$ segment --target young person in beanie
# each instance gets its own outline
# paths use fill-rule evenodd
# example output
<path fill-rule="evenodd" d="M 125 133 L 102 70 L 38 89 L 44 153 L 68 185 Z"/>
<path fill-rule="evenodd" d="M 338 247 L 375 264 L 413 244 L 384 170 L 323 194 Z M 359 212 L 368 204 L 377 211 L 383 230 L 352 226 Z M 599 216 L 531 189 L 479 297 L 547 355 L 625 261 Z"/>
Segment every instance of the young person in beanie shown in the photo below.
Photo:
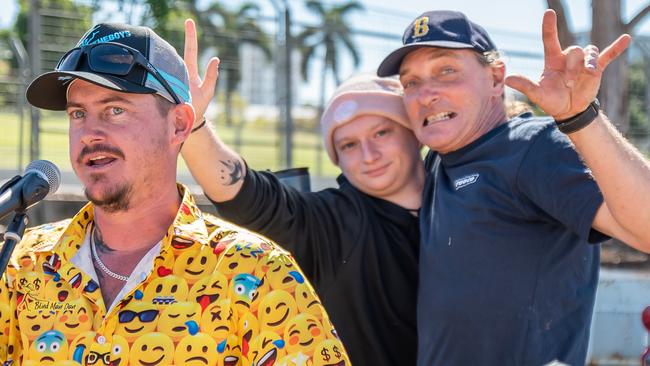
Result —
<path fill-rule="evenodd" d="M 183 142 L 189 135 L 196 115 L 190 103 L 188 71 L 173 47 L 148 28 L 119 24 L 99 24 L 86 33 L 76 47 L 64 55 L 54 71 L 38 76 L 26 91 L 29 102 L 38 107 L 68 112 L 70 157 L 73 168 L 83 185 L 90 202 L 71 219 L 34 228 L 24 235 L 0 284 L 0 361 L 5 365 L 191 365 L 243 365 L 293 362 L 297 359 L 317 365 L 326 351 L 334 364 L 347 365 L 350 361 L 313 289 L 290 255 L 271 241 L 199 211 L 187 187 L 176 183 L 177 158 Z M 315 303 L 303 309 L 304 297 Z M 271 263 L 282 266 L 277 272 Z"/>
<path fill-rule="evenodd" d="M 223 144 L 211 128 L 202 128 L 194 132 L 183 147 L 182 154 L 195 178 L 223 217 L 275 240 L 292 253 L 314 285 L 334 323 L 354 365 L 414 365 L 416 352 L 416 330 L 415 307 L 417 280 L 418 231 L 416 213 L 419 207 L 424 176 L 419 144 L 410 130 L 402 101 L 402 89 L 398 80 L 361 74 L 348 80 L 337 89 L 325 111 L 321 123 L 325 145 L 332 161 L 340 167 L 343 173 L 338 179 L 339 187 L 316 192 L 300 192 L 283 184 L 271 173 L 254 170 L 246 166 L 242 158 Z M 185 59 L 195 84 L 201 84 L 196 69 L 196 37 L 193 22 L 186 24 L 186 42 Z M 195 93 L 206 97 L 193 103 L 200 117 L 205 110 L 216 80 L 216 65 L 211 63 L 206 72 L 205 91 Z"/>
<path fill-rule="evenodd" d="M 405 90 L 404 103 L 416 137 L 433 151 L 426 159 L 427 175 L 420 218 L 421 240 L 418 304 L 418 365 L 542 365 L 556 360 L 571 365 L 584 365 L 599 268 L 599 243 L 611 235 L 642 251 L 650 251 L 650 163 L 623 138 L 600 111 L 596 98 L 603 70 L 628 46 L 631 37 L 623 35 L 600 53 L 596 46 L 560 48 L 554 11 L 546 11 L 543 22 L 545 65 L 540 81 L 535 83 L 519 75 L 506 78 L 505 65 L 498 58 L 495 45 L 482 27 L 470 21 L 464 14 L 450 11 L 433 11 L 422 14 L 409 25 L 403 37 L 404 46 L 390 54 L 377 69 L 380 76 L 398 75 Z M 503 98 L 506 84 L 524 93 L 552 118 L 535 118 L 523 115 L 507 121 Z"/>

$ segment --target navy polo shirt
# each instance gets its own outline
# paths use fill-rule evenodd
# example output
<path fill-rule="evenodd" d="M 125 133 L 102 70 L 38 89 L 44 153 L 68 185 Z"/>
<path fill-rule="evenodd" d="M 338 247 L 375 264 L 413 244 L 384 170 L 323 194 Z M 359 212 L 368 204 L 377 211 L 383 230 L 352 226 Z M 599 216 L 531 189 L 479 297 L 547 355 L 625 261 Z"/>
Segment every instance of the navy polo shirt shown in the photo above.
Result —
<path fill-rule="evenodd" d="M 428 173 L 421 214 L 420 282 L 418 294 L 418 365 L 542 365 L 556 359 L 571 365 L 584 365 L 599 269 L 599 245 L 590 244 L 605 240 L 605 236 L 591 229 L 595 213 L 604 200 L 598 187 L 566 136 L 557 130 L 552 119 L 517 118 L 495 128 L 466 147 L 445 155 L 430 154 L 427 158 Z"/>

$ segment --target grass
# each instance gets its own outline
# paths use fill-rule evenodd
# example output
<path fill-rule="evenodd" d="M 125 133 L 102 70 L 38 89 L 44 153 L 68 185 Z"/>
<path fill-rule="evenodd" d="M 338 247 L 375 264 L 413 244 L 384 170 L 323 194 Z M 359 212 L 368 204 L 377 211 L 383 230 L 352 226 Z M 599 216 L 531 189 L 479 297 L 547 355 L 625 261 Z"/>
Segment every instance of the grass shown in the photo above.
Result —
<path fill-rule="evenodd" d="M 227 126 L 221 123 L 216 126 L 217 134 L 230 146 L 239 152 L 245 158 L 248 165 L 257 170 L 276 170 L 281 169 L 281 150 L 279 134 L 274 124 L 263 121 L 248 122 L 241 130 L 239 142 L 237 140 L 238 126 Z M 61 112 L 44 112 L 41 118 L 40 151 L 40 158 L 52 161 L 63 171 L 71 171 L 68 153 L 67 116 Z M 296 131 L 293 138 L 294 147 L 292 156 L 294 167 L 308 167 L 312 176 L 334 177 L 339 174 L 339 169 L 330 162 L 326 152 L 322 147 L 320 135 L 313 132 Z M 18 113 L 6 112 L 0 112 L 0 169 L 17 169 L 21 166 L 19 158 L 20 123 Z M 29 145 L 30 123 L 27 112 L 24 117 L 22 166 L 26 165 L 29 160 Z M 181 158 L 179 158 L 179 173 L 190 173 Z"/>

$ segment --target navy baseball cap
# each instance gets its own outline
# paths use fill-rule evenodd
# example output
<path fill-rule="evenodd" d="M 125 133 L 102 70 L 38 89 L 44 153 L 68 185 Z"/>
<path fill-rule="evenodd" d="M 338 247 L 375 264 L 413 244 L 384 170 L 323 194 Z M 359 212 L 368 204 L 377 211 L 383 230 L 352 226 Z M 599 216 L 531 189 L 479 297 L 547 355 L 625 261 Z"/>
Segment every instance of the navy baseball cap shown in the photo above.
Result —
<path fill-rule="evenodd" d="M 78 78 L 104 87 L 123 92 L 144 94 L 157 93 L 175 104 L 174 97 L 168 89 L 172 91 L 180 102 L 191 102 L 188 73 L 184 62 L 173 47 L 150 28 L 117 23 L 103 23 L 96 25 L 84 34 L 75 47 L 63 56 L 55 71 L 45 73 L 37 77 L 28 87 L 26 93 L 27 100 L 36 107 L 52 110 L 64 110 L 67 102 L 67 89 L 71 82 Z M 101 44 L 123 46 L 121 51 L 127 52 L 123 55 L 103 54 L 98 56 L 97 64 L 109 65 L 113 63 L 119 66 L 124 66 L 122 57 L 127 56 L 131 57 L 134 50 L 144 57 L 144 63 L 159 75 L 155 75 L 140 64 L 134 62 L 126 75 L 94 71 L 99 67 L 93 67 L 90 53 L 77 53 L 73 62 L 67 62 L 66 57 L 70 57 L 75 50 L 94 47 Z M 160 77 L 166 82 L 168 87 L 161 84 Z"/>
<path fill-rule="evenodd" d="M 442 10 L 425 12 L 413 21 L 405 31 L 402 40 L 403 46 L 389 54 L 382 62 L 378 68 L 377 75 L 383 77 L 398 74 L 403 59 L 408 53 L 422 47 L 432 47 L 466 49 L 473 49 L 479 53 L 483 53 L 496 50 L 496 47 L 485 30 L 479 25 L 469 20 L 463 13 L 454 11 Z"/>

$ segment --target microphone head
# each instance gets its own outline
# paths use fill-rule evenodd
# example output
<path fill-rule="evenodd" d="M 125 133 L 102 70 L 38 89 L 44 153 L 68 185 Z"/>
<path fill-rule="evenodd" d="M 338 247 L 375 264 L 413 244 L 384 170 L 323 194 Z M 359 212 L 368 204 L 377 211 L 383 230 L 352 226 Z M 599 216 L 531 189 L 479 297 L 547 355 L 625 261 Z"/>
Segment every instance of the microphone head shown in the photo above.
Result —
<path fill-rule="evenodd" d="M 49 161 L 45 160 L 36 160 L 31 162 L 30 162 L 26 168 L 24 175 L 31 173 L 36 173 L 48 182 L 50 188 L 47 197 L 52 196 L 58 189 L 60 185 L 61 181 L 61 175 L 60 171 L 57 166 L 53 163 Z"/>

